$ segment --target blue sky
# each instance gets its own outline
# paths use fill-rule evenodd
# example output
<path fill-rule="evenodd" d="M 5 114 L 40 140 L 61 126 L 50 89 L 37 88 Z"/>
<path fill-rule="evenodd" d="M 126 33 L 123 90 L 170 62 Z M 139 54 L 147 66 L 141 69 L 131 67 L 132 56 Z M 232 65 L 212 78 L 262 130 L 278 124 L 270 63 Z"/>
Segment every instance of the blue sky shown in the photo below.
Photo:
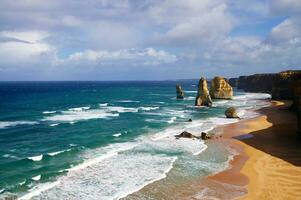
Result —
<path fill-rule="evenodd" d="M 235 77 L 241 75 L 266 72 L 277 72 L 288 69 L 301 69 L 301 0 L 295 0 L 186 0 L 89 0 L 83 1 L 63 0 L 21 0 L 17 1 L 1 0 L 0 5 L 0 80 L 154 80 L 196 78 L 201 76 L 210 77 L 217 75 L 228 77 Z"/>

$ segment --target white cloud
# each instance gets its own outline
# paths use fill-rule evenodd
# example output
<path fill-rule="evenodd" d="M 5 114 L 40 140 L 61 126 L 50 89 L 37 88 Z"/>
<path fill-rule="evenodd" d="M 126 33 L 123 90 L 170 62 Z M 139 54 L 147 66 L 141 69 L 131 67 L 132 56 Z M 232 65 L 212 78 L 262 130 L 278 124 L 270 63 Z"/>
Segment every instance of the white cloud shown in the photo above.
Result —
<path fill-rule="evenodd" d="M 12 31 L 2 31 L 0 34 L 0 38 L 5 39 L 4 42 L 0 42 L 0 67 L 10 67 L 10 64 L 14 66 L 18 65 L 22 67 L 37 62 L 39 62 L 47 57 L 54 52 L 54 47 L 42 41 L 50 35 L 46 32 L 38 31 L 24 31 L 20 32 Z"/>
<path fill-rule="evenodd" d="M 116 51 L 98 50 L 99 51 L 91 50 L 86 50 L 81 52 L 77 52 L 70 55 L 65 59 L 60 59 L 58 64 L 70 63 L 70 62 L 74 63 L 87 62 L 101 64 L 124 64 L 124 61 L 130 61 L 132 65 L 137 65 L 141 64 L 148 65 L 155 65 L 165 63 L 172 63 L 177 61 L 177 57 L 174 55 L 162 50 L 156 50 L 152 48 L 146 48 L 141 50 L 135 49 L 124 49 Z"/>
<path fill-rule="evenodd" d="M 296 20 L 297 19 L 291 18 L 285 20 L 276 26 L 272 28 L 271 33 L 270 33 L 268 38 L 269 42 L 276 43 L 286 42 L 290 43 L 301 39 L 301 27 Z"/>

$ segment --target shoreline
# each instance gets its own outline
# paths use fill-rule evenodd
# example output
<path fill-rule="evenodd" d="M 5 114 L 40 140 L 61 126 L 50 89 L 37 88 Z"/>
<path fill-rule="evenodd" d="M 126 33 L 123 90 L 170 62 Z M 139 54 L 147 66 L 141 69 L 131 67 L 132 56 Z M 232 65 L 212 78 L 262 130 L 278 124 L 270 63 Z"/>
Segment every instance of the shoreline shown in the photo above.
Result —
<path fill-rule="evenodd" d="M 222 132 L 222 138 L 212 140 L 212 142 L 218 141 L 235 150 L 237 153 L 229 163 L 229 167 L 225 170 L 213 175 L 207 177 L 200 181 L 200 185 L 209 180 L 238 187 L 242 187 L 246 189 L 245 193 L 238 196 L 235 198 L 242 199 L 296 199 L 296 197 L 301 197 L 301 141 L 297 139 L 296 130 L 296 116 L 292 112 L 288 110 L 289 102 L 271 101 L 271 105 L 267 107 L 263 107 L 255 111 L 261 115 L 254 118 L 248 119 L 244 119 L 238 122 L 217 127 L 211 132 Z"/>

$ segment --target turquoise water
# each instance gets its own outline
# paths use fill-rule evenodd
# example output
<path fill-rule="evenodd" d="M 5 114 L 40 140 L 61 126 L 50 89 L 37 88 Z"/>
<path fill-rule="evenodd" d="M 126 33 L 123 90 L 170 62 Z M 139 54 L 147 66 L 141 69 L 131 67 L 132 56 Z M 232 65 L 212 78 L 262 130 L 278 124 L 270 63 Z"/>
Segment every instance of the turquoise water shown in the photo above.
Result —
<path fill-rule="evenodd" d="M 0 82 L 0 192 L 2 196 L 9 194 L 15 194 L 24 199 L 34 198 L 39 199 L 76 199 L 80 197 L 86 199 L 117 199 L 138 190 L 149 183 L 164 178 L 171 169 L 180 171 L 191 164 L 191 160 L 195 159 L 197 165 L 189 172 L 191 176 L 208 175 L 213 170 L 206 170 L 206 166 L 216 166 L 216 171 L 224 167 L 228 157 L 227 153 L 221 153 L 220 159 L 214 160 L 208 164 L 200 164 L 201 153 L 208 147 L 203 141 L 183 139 L 177 140 L 173 137 L 185 129 L 195 134 L 210 130 L 217 125 L 235 122 L 235 120 L 224 118 L 223 113 L 226 107 L 233 105 L 239 108 L 241 117 L 249 117 L 255 114 L 244 111 L 248 109 L 264 106 L 265 102 L 261 101 L 269 96 L 264 94 L 254 94 L 235 91 L 235 96 L 233 101 L 223 100 L 215 101 L 212 108 L 197 108 L 193 106 L 196 93 L 196 80 L 179 81 L 185 91 L 186 98 L 182 100 L 175 100 L 175 81 L 144 82 Z M 190 118 L 194 122 L 187 122 Z"/>

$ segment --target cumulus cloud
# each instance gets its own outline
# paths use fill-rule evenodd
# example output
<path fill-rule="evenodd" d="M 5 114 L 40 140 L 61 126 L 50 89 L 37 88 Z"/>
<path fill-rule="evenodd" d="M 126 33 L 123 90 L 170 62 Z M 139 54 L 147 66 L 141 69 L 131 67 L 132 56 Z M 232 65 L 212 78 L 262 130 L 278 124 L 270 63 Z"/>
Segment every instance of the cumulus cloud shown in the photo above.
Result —
<path fill-rule="evenodd" d="M 135 65 L 145 64 L 146 65 L 150 64 L 151 65 L 156 65 L 164 63 L 172 63 L 178 60 L 176 56 L 167 52 L 163 50 L 156 50 L 152 48 L 141 49 L 143 50 L 133 49 L 124 49 L 116 51 L 111 51 L 101 50 L 97 51 L 93 50 L 86 50 L 82 52 L 77 52 L 70 55 L 65 59 L 58 60 L 58 64 L 60 64 L 72 62 L 72 63 L 77 62 L 90 62 L 104 65 L 109 63 L 112 64 L 120 64 L 124 65 L 124 61 L 125 62 L 131 61 L 130 64 Z"/>
<path fill-rule="evenodd" d="M 254 73 L 261 70 L 276 71 L 301 66 L 300 54 L 301 28 L 301 4 L 299 0 L 256 0 L 252 1 L 244 0 L 239 1 L 219 0 L 143 0 L 139 1 L 131 0 L 100 0 L 74 1 L 46 0 L 42 2 L 31 0 L 13 2 L 9 0 L 1 0 L 0 5 L 0 78 L 17 79 L 7 71 L 17 71 L 21 78 L 23 74 L 28 74 L 28 80 L 32 71 L 48 79 L 58 78 L 65 79 L 73 79 L 93 77 L 103 79 L 113 79 L 122 78 L 124 74 L 132 79 L 181 78 L 198 77 L 202 72 L 204 76 L 212 76 L 217 74 L 230 76 L 237 74 Z M 100 69 L 103 76 L 96 76 Z"/>

